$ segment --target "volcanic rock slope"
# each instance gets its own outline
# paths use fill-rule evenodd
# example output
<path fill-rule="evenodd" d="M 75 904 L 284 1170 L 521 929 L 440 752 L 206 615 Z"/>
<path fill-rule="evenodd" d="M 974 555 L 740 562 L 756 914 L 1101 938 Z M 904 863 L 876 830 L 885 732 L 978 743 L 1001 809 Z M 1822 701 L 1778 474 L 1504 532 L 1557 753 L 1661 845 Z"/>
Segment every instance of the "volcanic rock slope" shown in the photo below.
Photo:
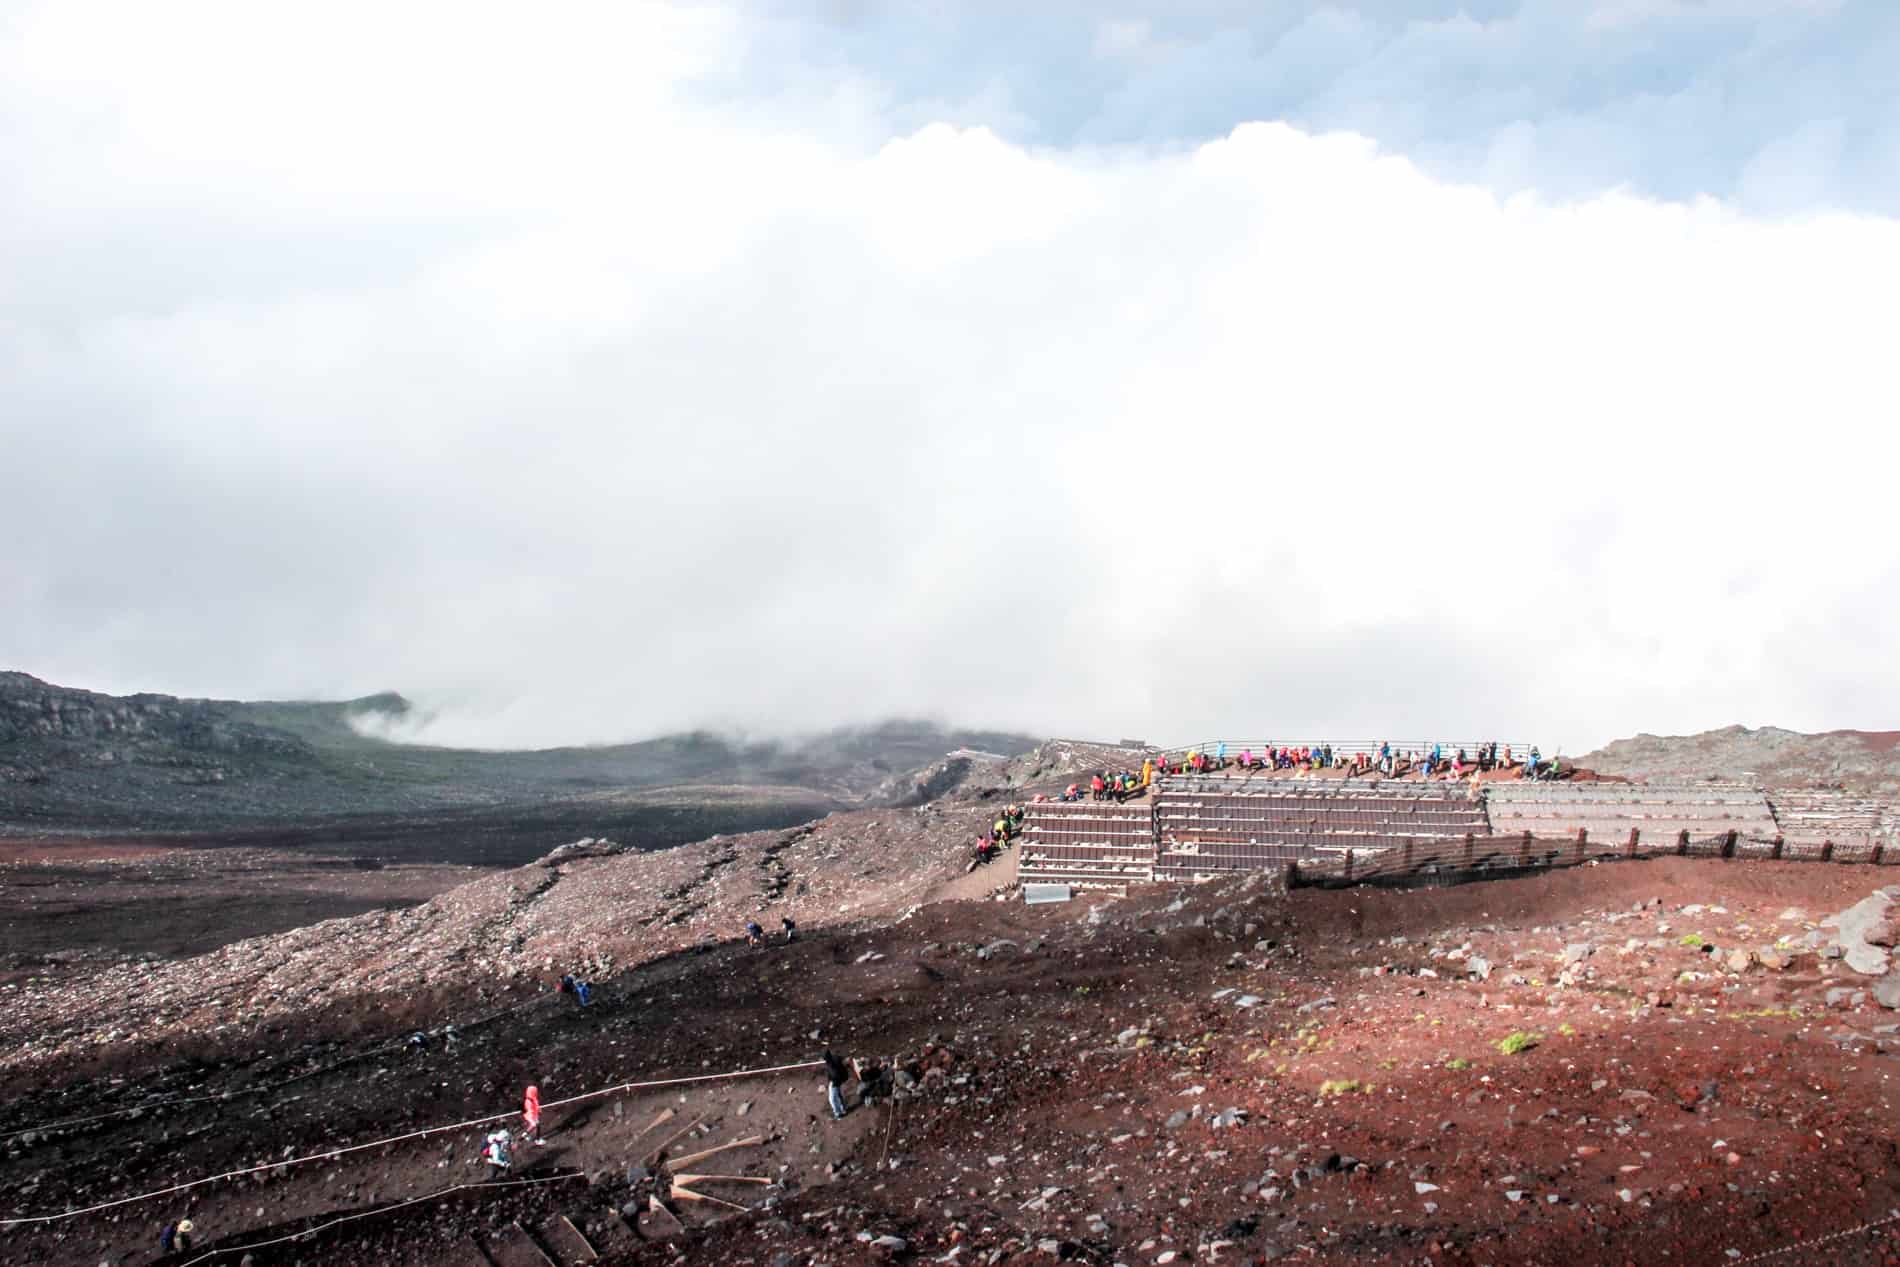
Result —
<path fill-rule="evenodd" d="M 1007 892 L 1008 863 L 965 874 L 967 843 L 998 804 L 1071 777 L 1065 762 L 1117 765 L 1129 754 L 1042 750 L 921 808 L 838 813 L 812 825 L 640 856 L 591 843 L 456 890 L 401 916 L 357 916 L 180 962 L 28 984 L 8 993 L 0 1113 L 0 1213 L 54 1213 L 262 1164 L 259 1173 L 7 1233 L 7 1262 L 147 1262 L 159 1224 L 188 1211 L 219 1262 L 403 1264 L 952 1264 L 1325 1262 L 1453 1265 L 1894 1261 L 1900 1172 L 1892 1135 L 1898 1038 L 1864 947 L 1892 941 L 1880 867 L 1665 857 L 1436 890 L 1280 890 L 1268 875 L 1027 908 Z M 550 1112 L 545 1146 L 522 1145 L 513 1178 L 546 1185 L 476 1187 L 479 1125 L 345 1154 L 354 1145 L 507 1112 L 532 1081 L 548 1100 L 620 1088 Z M 880 1099 L 832 1123 L 812 1061 L 824 1046 L 895 1065 Z M 599 1003 L 584 1012 L 549 989 L 556 973 L 579 968 L 597 982 Z M 732 1207 L 668 1198 L 680 1173 L 710 1173 Z M 776 932 L 781 912 L 798 921 L 800 938 L 751 948 L 737 934 L 746 917 Z M 729 1082 L 632 1085 L 784 1065 L 801 1068 Z"/>
<path fill-rule="evenodd" d="M 1600 772 L 1656 780 L 1734 780 L 1761 784 L 1768 787 L 1828 787 L 1892 802 L 1900 800 L 1900 732 L 1841 731 L 1807 734 L 1770 727 L 1754 729 L 1733 726 L 1689 736 L 1636 735 L 1577 758 L 1577 763 Z"/>

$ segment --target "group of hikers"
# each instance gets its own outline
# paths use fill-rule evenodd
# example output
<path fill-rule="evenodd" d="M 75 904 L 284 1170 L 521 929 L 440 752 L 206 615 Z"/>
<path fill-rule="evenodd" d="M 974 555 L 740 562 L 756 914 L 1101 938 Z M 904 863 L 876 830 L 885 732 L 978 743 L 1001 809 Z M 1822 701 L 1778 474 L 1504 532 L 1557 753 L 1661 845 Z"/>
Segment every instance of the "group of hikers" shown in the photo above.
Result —
<path fill-rule="evenodd" d="M 854 1076 L 859 1081 L 858 1107 L 872 1107 L 880 1099 L 890 1099 L 894 1093 L 894 1069 L 871 1058 L 842 1058 L 827 1048 L 822 1054 L 827 1080 L 827 1102 L 834 1120 L 841 1120 L 849 1111 L 842 1090 Z"/>
<path fill-rule="evenodd" d="M 498 1180 L 506 1176 L 512 1167 L 514 1139 L 509 1129 L 502 1128 L 489 1133 L 484 1139 L 479 1160 L 488 1167 L 488 1178 Z M 524 1140 L 536 1146 L 546 1145 L 542 1134 L 542 1109 L 540 1095 L 537 1084 L 526 1087 L 521 1114 Z"/>
<path fill-rule="evenodd" d="M 1520 762 L 1509 747 L 1494 742 L 1479 746 L 1474 755 L 1461 747 L 1448 752 L 1441 743 L 1421 751 L 1396 749 L 1386 740 L 1375 750 L 1336 751 L 1332 745 L 1269 745 L 1258 751 L 1249 746 L 1230 759 L 1224 740 L 1210 750 L 1190 749 L 1178 756 L 1163 753 L 1147 758 L 1139 770 L 1102 770 L 1093 772 L 1085 783 L 1070 783 L 1057 798 L 1064 803 L 1084 800 L 1122 802 L 1145 794 L 1158 776 L 1217 772 L 1232 769 L 1250 772 L 1343 770 L 1347 778 L 1377 773 L 1385 777 L 1403 777 L 1415 773 L 1425 779 L 1457 779 L 1516 768 L 1525 779 L 1561 778 L 1561 762 L 1545 760 L 1535 746 Z"/>
<path fill-rule="evenodd" d="M 1098 801 L 1112 800 L 1121 802 L 1145 792 L 1151 786 L 1156 773 L 1169 773 L 1165 757 L 1147 759 L 1139 772 L 1125 770 L 1115 771 L 1097 771 L 1090 776 L 1087 792 L 1088 799 Z M 1058 798 L 1064 802 L 1080 801 L 1085 797 L 1080 783 L 1071 783 Z"/>
<path fill-rule="evenodd" d="M 1383 740 L 1376 750 L 1335 751 L 1333 745 L 1269 745 L 1258 751 L 1249 746 L 1230 759 L 1224 740 L 1210 750 L 1190 749 L 1179 757 L 1161 753 L 1145 760 L 1140 771 L 1097 771 L 1090 776 L 1086 787 L 1072 782 L 1058 798 L 1063 802 L 1112 800 L 1119 802 L 1145 793 L 1157 776 L 1219 772 L 1230 768 L 1249 772 L 1342 770 L 1348 778 L 1375 773 L 1395 779 L 1415 773 L 1425 779 L 1462 779 L 1474 775 L 1516 769 L 1522 778 L 1544 780 L 1562 777 L 1561 760 L 1546 760 L 1534 745 L 1520 762 L 1507 744 L 1501 748 L 1497 741 L 1482 745 L 1473 754 L 1460 747 L 1448 753 L 1442 743 L 1423 750 L 1399 750 Z"/>
<path fill-rule="evenodd" d="M 975 846 L 973 859 L 968 869 L 987 864 L 1020 835 L 1026 820 L 1026 810 L 1021 804 L 1009 804 L 998 816 L 989 830 L 979 837 Z"/>
<path fill-rule="evenodd" d="M 849 1111 L 843 1089 L 855 1078 L 859 1083 L 857 1107 L 870 1107 L 894 1095 L 894 1068 L 871 1058 L 842 1058 L 827 1048 L 820 1056 L 825 1070 L 827 1103 L 834 1121 L 844 1118 Z M 486 1167 L 489 1181 L 503 1180 L 512 1172 L 517 1138 L 514 1132 L 504 1126 L 488 1133 L 483 1139 L 477 1160 Z M 527 1086 L 522 1103 L 520 1141 L 537 1146 L 545 1145 L 541 1097 L 537 1085 Z M 161 1244 L 165 1253 L 189 1247 L 193 1224 L 188 1219 L 166 1226 Z M 791 936 L 791 925 L 787 920 L 787 937 Z"/>
<path fill-rule="evenodd" d="M 766 940 L 765 930 L 755 921 L 749 919 L 744 926 L 745 939 L 747 944 L 754 947 L 763 946 Z M 782 916 L 780 922 L 783 942 L 789 943 L 796 940 L 796 923 L 788 916 Z"/>

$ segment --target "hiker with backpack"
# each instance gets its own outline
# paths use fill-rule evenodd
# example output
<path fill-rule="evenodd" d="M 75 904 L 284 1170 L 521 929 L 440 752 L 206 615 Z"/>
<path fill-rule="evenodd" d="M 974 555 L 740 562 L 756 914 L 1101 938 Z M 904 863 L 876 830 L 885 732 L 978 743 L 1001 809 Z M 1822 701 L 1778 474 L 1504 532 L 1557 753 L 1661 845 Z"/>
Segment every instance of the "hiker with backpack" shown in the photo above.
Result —
<path fill-rule="evenodd" d="M 488 1180 L 495 1181 L 504 1178 L 511 1167 L 511 1138 L 507 1129 L 500 1129 L 488 1135 L 485 1139 L 481 1159 L 488 1167 Z"/>

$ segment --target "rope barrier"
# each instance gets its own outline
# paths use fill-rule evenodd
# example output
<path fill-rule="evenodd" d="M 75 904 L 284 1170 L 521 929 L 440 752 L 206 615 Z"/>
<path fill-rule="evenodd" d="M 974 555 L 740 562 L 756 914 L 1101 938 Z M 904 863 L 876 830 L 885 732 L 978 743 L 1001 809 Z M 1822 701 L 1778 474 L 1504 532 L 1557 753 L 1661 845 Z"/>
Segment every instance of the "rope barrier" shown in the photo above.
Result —
<path fill-rule="evenodd" d="M 1799 1250 L 1810 1249 L 1853 1236 L 1860 1235 L 1878 1228 L 1900 1222 L 1900 1210 L 1892 1210 L 1887 1217 L 1808 1240 L 1757 1253 L 1736 1259 L 1728 1259 L 1723 1267 L 1740 1267 L 1745 1264 L 1760 1262 Z"/>
<path fill-rule="evenodd" d="M 355 1153 L 448 1132 L 479 1127 L 523 1116 L 518 1109 L 447 1125 L 422 1129 L 396 1136 L 264 1164 L 192 1180 L 142 1194 L 120 1198 L 54 1214 L 19 1216 L 0 1219 L 0 1227 L 57 1222 L 174 1194 L 225 1180 L 322 1161 L 329 1161 Z M 620 1084 L 545 1103 L 541 1107 L 546 1111 L 613 1094 L 706 1082 L 767 1075 L 822 1066 L 823 1062 L 815 1060 L 764 1068 Z"/>
<path fill-rule="evenodd" d="M 269 1240 L 211 1250 L 182 1263 L 179 1267 L 191 1267 L 228 1254 L 242 1254 L 280 1244 L 313 1238 L 318 1234 L 345 1223 L 375 1217 L 411 1206 L 439 1199 L 464 1190 L 531 1186 L 586 1178 L 583 1172 L 570 1172 L 565 1174 L 532 1179 L 498 1181 L 494 1180 L 456 1185 L 436 1192 L 374 1209 L 341 1216 L 325 1223 Z"/>
<path fill-rule="evenodd" d="M 344 1057 L 330 1063 L 278 1081 L 213 1094 L 164 1097 L 109 1112 L 19 1128 L 0 1134 L 0 1142 L 6 1142 L 28 1134 L 47 1133 L 139 1114 L 204 1103 L 221 1102 L 263 1094 L 318 1077 L 355 1063 L 405 1048 L 409 1038 L 405 1036 L 368 1050 Z M 424 1032 L 435 1034 L 452 1027 L 458 1033 L 474 1030 L 543 1001 L 544 996 L 537 995 L 462 1023 Z"/>

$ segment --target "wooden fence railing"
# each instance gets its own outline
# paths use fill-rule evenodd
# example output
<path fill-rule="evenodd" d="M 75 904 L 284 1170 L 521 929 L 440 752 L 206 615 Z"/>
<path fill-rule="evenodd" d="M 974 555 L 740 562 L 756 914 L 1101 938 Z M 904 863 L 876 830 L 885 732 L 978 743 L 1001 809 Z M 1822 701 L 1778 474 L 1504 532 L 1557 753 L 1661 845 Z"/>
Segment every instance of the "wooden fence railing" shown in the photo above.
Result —
<path fill-rule="evenodd" d="M 1737 831 L 1694 839 L 1686 829 L 1661 839 L 1646 838 L 1635 828 L 1623 840 L 1593 839 L 1584 829 L 1567 838 L 1536 837 L 1527 832 L 1507 835 L 1468 835 L 1459 840 L 1421 839 L 1375 849 L 1344 849 L 1331 857 L 1288 864 L 1288 882 L 1293 885 L 1352 884 L 1433 875 L 1489 872 L 1578 865 L 1594 861 L 1673 856 L 1708 858 L 1749 858 L 1887 865 L 1900 864 L 1900 851 L 1878 837 L 1798 843 L 1744 837 Z"/>

